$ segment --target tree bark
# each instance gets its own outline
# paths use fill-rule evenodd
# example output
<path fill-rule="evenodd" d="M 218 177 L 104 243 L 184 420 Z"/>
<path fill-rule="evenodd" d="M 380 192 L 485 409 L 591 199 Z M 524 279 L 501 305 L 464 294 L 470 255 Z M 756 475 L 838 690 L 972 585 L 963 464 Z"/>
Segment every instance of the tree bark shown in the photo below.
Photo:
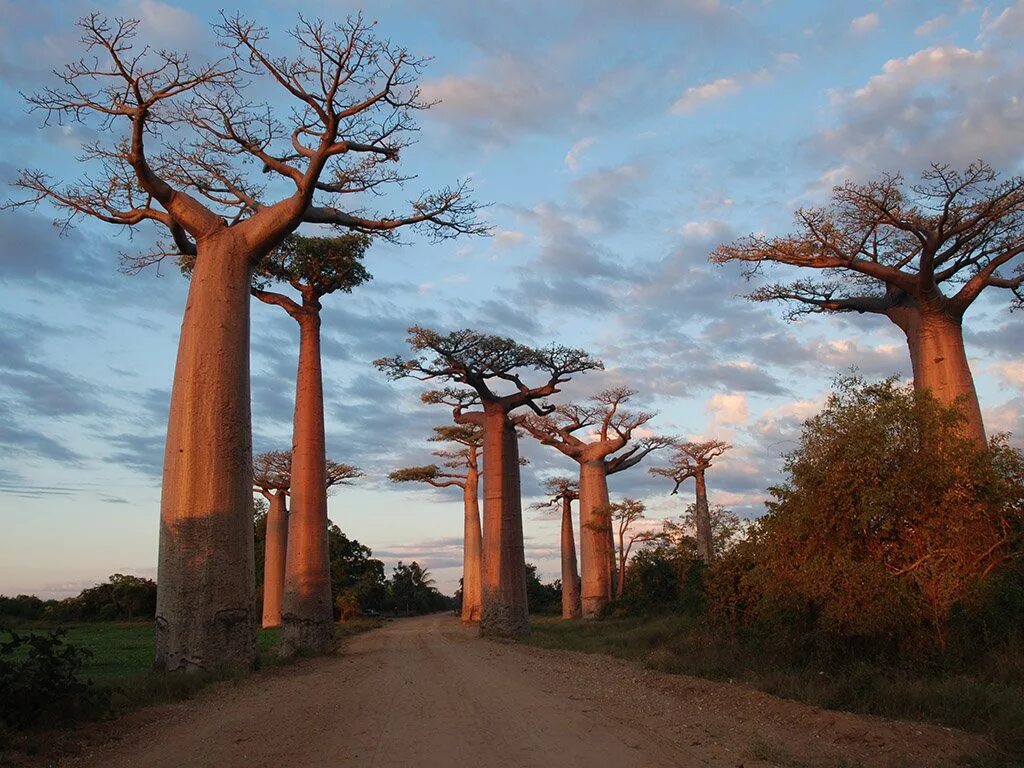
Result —
<path fill-rule="evenodd" d="M 924 310 L 912 307 L 904 307 L 889 317 L 905 332 L 911 359 L 915 388 L 920 391 L 928 391 L 943 405 L 960 407 L 965 415 L 965 434 L 982 445 L 986 444 L 985 430 L 974 382 L 964 347 L 962 321 L 941 310 Z"/>
<path fill-rule="evenodd" d="M 481 595 L 481 576 L 482 538 L 478 494 L 478 470 L 473 466 L 469 466 L 464 489 L 464 564 L 461 619 L 463 623 L 475 623 L 480 621 L 482 600 Z"/>
<path fill-rule="evenodd" d="M 286 494 L 280 490 L 271 494 L 266 531 L 264 562 L 263 601 L 262 624 L 264 628 L 281 626 L 282 601 L 284 586 L 286 560 L 288 516 L 286 505 Z"/>
<path fill-rule="evenodd" d="M 696 491 L 695 510 L 695 520 L 697 551 L 699 557 L 706 563 L 710 564 L 714 555 L 713 550 L 710 514 L 705 478 L 705 473 L 703 469 L 697 469 L 694 474 Z"/>
<path fill-rule="evenodd" d="M 520 490 L 518 440 L 514 427 L 504 410 L 498 406 L 485 404 L 483 436 L 484 490 L 481 635 L 516 636 L 529 632 L 529 623 L 526 593 Z"/>
<path fill-rule="evenodd" d="M 561 542 L 562 619 L 571 619 L 578 618 L 581 612 L 580 597 L 580 580 L 577 566 L 576 553 L 571 508 L 571 499 L 564 497 L 562 501 Z"/>
<path fill-rule="evenodd" d="M 291 473 L 291 508 L 289 519 L 280 652 L 282 656 L 289 656 L 300 650 L 318 652 L 327 650 L 333 639 L 333 610 L 329 574 L 327 522 L 326 458 L 319 313 L 314 312 L 300 317 L 300 346 L 296 387 Z"/>
<path fill-rule="evenodd" d="M 183 319 L 170 402 L 162 484 L 156 619 L 156 667 L 167 670 L 200 671 L 228 663 L 251 665 L 255 659 L 255 598 L 249 362 L 249 322 L 251 254 L 227 232 L 200 241 Z"/>
<path fill-rule="evenodd" d="M 580 463 L 580 541 L 582 578 L 581 585 L 581 606 L 583 618 L 597 618 L 612 598 L 612 554 L 610 550 L 611 536 L 610 504 L 604 463 L 602 459 L 594 460 L 585 460 Z"/>

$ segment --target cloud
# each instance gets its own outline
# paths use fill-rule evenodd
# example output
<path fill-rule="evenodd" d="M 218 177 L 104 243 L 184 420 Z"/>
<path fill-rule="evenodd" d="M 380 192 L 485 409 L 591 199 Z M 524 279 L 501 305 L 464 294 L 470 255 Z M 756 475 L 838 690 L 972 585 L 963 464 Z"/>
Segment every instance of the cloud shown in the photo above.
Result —
<path fill-rule="evenodd" d="M 885 170 L 916 174 L 934 161 L 963 166 L 981 157 L 998 168 L 1014 168 L 1023 157 L 1018 128 L 1024 118 L 1024 82 L 1019 76 L 1022 59 L 1017 49 L 997 50 L 991 47 L 973 50 L 953 45 L 927 47 L 908 56 L 887 60 L 879 73 L 858 88 L 830 92 L 833 125 L 820 132 L 807 146 L 827 167 L 818 183 L 823 189 L 833 182 L 851 177 L 859 181 Z"/>
<path fill-rule="evenodd" d="M 554 62 L 521 57 L 510 54 L 503 54 L 486 61 L 474 69 L 473 74 L 450 74 L 434 80 L 425 80 L 421 85 L 423 101 L 439 103 L 429 111 L 427 119 L 440 121 L 464 134 L 489 143 L 507 144 L 525 132 L 548 133 L 563 126 L 569 111 L 565 107 L 569 86 L 559 78 Z"/>
<path fill-rule="evenodd" d="M 920 37 L 925 37 L 930 36 L 947 27 L 949 23 L 949 16 L 942 14 L 926 21 L 921 24 L 915 29 L 914 34 Z"/>
<path fill-rule="evenodd" d="M 572 171 L 578 170 L 580 158 L 584 151 L 596 142 L 595 137 L 585 137 L 575 142 L 565 156 L 564 162 L 567 168 Z"/>
<path fill-rule="evenodd" d="M 711 424 L 723 427 L 745 425 L 749 420 L 749 408 L 747 398 L 743 393 L 732 393 L 728 394 L 717 394 L 711 397 L 707 402 L 705 410 L 710 414 L 709 420 Z"/>
<path fill-rule="evenodd" d="M 849 28 L 852 33 L 860 35 L 868 33 L 875 30 L 879 25 L 880 19 L 878 13 L 873 12 L 854 18 L 850 23 Z"/>
<path fill-rule="evenodd" d="M 686 114 L 692 112 L 707 103 L 718 100 L 730 95 L 737 93 L 741 90 L 741 86 L 737 79 L 730 77 L 725 77 L 703 84 L 689 87 L 680 98 L 671 105 L 670 110 L 673 114 Z"/>

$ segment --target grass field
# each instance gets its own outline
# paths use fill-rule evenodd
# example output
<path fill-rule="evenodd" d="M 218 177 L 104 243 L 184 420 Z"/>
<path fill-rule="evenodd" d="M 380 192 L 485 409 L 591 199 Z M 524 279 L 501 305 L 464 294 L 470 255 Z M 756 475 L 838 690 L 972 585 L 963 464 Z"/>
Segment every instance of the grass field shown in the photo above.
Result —
<path fill-rule="evenodd" d="M 942 724 L 989 735 L 1000 748 L 1024 758 L 1024 648 L 1009 649 L 999 657 L 985 660 L 973 670 L 955 673 L 936 669 L 887 669 L 866 661 L 824 668 L 810 659 L 804 664 L 780 663 L 750 645 L 743 645 L 726 637 L 712 638 L 696 619 L 683 615 L 668 615 L 646 618 L 627 618 L 582 622 L 544 616 L 531 617 L 532 632 L 523 642 L 541 647 L 607 654 L 640 662 L 650 669 L 711 679 L 741 682 L 780 697 L 802 701 L 826 708 Z"/>
<path fill-rule="evenodd" d="M 160 673 L 153 670 L 154 646 L 154 625 L 150 622 L 138 623 L 96 623 L 65 627 L 67 643 L 87 650 L 92 654 L 82 669 L 82 676 L 93 680 L 96 684 L 114 690 L 114 708 L 121 710 L 158 702 L 185 698 L 213 681 L 245 677 L 245 670 L 229 669 L 186 675 Z M 275 666 L 284 663 L 277 655 L 279 629 L 261 629 L 257 637 L 260 667 Z M 364 619 L 336 625 L 335 636 L 339 639 L 380 626 L 380 620 Z M 43 626 L 29 629 L 18 629 L 22 633 L 51 631 Z"/>

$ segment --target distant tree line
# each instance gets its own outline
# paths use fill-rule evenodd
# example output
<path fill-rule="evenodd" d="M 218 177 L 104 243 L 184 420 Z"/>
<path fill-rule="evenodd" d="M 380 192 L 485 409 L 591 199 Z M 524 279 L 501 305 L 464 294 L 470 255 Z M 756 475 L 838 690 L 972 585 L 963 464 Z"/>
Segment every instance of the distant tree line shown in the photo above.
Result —
<path fill-rule="evenodd" d="M 156 583 L 149 579 L 131 575 L 113 574 L 107 582 L 85 589 L 77 596 L 60 600 L 50 599 L 44 600 L 34 595 L 0 596 L 0 623 L 23 622 L 114 621 L 128 621 L 152 619 L 155 613 L 156 597 Z"/>

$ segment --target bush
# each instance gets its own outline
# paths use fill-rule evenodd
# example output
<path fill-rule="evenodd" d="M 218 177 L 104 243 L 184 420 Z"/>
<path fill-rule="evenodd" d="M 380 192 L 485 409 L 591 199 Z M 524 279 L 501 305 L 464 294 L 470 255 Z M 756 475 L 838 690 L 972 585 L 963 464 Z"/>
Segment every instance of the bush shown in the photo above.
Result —
<path fill-rule="evenodd" d="M 786 458 L 786 482 L 771 489 L 767 510 L 743 543 L 717 563 L 711 578 L 713 614 L 731 622 L 809 633 L 823 647 L 849 644 L 924 648 L 947 645 L 949 629 L 977 610 L 985 586 L 1021 555 L 1024 459 L 999 436 L 985 449 L 962 435 L 962 414 L 891 380 L 870 384 L 852 378 L 840 381 L 822 413 L 806 422 L 799 448 Z"/>
<path fill-rule="evenodd" d="M 91 680 L 81 678 L 82 665 L 91 656 L 90 651 L 65 643 L 63 629 L 45 633 L 20 634 L 12 630 L 0 630 L 0 638 L 7 636 L 7 640 L 0 640 L 0 721 L 5 727 L 17 730 L 66 724 L 79 719 L 103 716 L 110 710 L 110 692 L 96 687 Z"/>

